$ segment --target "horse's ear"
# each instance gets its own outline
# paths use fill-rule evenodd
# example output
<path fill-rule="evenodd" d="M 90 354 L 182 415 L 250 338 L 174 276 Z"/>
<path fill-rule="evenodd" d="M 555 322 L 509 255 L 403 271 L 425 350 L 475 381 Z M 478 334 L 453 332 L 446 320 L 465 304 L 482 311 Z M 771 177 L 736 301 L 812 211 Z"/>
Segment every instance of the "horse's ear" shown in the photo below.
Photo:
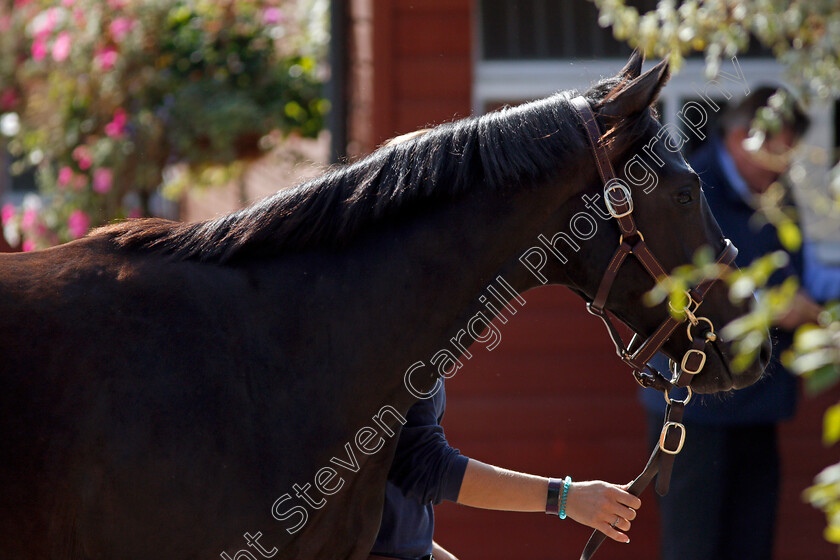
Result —
<path fill-rule="evenodd" d="M 625 77 L 631 80 L 639 77 L 644 60 L 644 54 L 638 49 L 634 49 L 627 63 L 619 72 L 619 76 Z"/>
<path fill-rule="evenodd" d="M 660 91 L 670 77 L 668 60 L 665 59 L 649 70 L 628 83 L 618 91 L 610 94 L 602 101 L 599 112 L 605 115 L 621 118 L 634 114 L 646 109 L 655 102 Z"/>

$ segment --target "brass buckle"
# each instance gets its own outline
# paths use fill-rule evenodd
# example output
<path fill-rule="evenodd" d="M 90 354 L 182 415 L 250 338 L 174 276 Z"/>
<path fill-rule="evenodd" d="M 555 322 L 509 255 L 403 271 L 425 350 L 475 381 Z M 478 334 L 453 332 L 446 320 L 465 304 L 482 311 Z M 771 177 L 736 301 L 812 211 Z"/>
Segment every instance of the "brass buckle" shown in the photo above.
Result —
<path fill-rule="evenodd" d="M 680 367 L 683 372 L 689 374 L 694 375 L 698 374 L 702 370 L 705 365 L 706 361 L 706 354 L 701 350 L 690 348 L 684 355 L 681 362 Z M 692 353 L 700 354 L 701 358 L 699 367 L 694 371 L 687 369 L 686 364 L 688 360 Z"/>
<path fill-rule="evenodd" d="M 619 219 L 629 215 L 633 212 L 633 205 L 632 194 L 630 190 L 627 186 L 617 179 L 613 178 L 605 185 L 604 192 L 604 201 L 607 208 L 612 217 Z M 620 190 L 624 196 L 625 199 L 628 206 L 628 210 L 622 213 L 617 212 L 610 197 L 610 193 L 615 190 Z"/>
<path fill-rule="evenodd" d="M 684 445 L 686 434 L 685 426 L 681 423 L 675 422 L 668 422 L 663 425 L 659 440 L 659 447 L 662 452 L 672 455 L 676 455 L 680 453 Z M 668 434 L 668 430 L 672 427 L 680 429 L 680 440 L 675 450 L 670 450 L 664 445 Z"/>

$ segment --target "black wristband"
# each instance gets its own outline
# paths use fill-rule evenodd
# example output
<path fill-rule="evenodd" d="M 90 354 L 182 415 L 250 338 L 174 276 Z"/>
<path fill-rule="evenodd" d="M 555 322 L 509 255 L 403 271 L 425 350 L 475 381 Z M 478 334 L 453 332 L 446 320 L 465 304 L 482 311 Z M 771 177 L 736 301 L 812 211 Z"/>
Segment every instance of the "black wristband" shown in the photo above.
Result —
<path fill-rule="evenodd" d="M 561 479 L 549 478 L 548 489 L 545 513 L 551 515 L 558 515 L 559 509 L 559 498 L 561 490 L 563 486 L 563 480 Z"/>

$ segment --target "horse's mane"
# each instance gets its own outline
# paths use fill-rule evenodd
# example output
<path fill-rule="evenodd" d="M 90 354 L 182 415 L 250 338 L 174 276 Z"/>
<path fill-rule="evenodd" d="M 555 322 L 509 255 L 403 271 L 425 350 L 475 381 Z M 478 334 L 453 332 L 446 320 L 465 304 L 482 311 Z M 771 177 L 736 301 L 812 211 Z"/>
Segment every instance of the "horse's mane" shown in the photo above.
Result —
<path fill-rule="evenodd" d="M 318 246 L 336 246 L 345 243 L 371 224 L 409 212 L 422 204 L 459 196 L 472 186 L 496 189 L 537 182 L 558 171 L 570 158 L 586 149 L 585 141 L 569 100 L 575 93 L 564 92 L 542 100 L 439 126 L 405 141 L 384 146 L 369 156 L 353 164 L 333 168 L 317 178 L 277 193 L 239 211 L 207 221 L 186 223 L 157 219 L 130 220 L 105 226 L 93 231 L 90 235 L 109 237 L 125 250 L 149 251 L 171 255 L 174 259 L 222 263 L 247 254 L 275 254 Z M 624 84 L 617 78 L 608 78 L 593 87 L 585 96 L 596 104 Z M 639 129 L 647 114 L 646 110 L 639 116 L 616 124 L 616 129 Z"/>

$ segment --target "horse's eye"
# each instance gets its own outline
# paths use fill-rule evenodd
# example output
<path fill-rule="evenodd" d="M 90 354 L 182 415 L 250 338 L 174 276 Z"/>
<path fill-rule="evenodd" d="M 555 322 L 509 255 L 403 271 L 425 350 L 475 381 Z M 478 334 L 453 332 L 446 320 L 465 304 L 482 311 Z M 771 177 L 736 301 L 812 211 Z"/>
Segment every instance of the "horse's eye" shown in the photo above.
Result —
<path fill-rule="evenodd" d="M 693 202 L 693 198 L 692 193 L 690 189 L 686 189 L 679 191 L 676 195 L 676 200 L 679 204 L 684 205 L 688 205 Z"/>

